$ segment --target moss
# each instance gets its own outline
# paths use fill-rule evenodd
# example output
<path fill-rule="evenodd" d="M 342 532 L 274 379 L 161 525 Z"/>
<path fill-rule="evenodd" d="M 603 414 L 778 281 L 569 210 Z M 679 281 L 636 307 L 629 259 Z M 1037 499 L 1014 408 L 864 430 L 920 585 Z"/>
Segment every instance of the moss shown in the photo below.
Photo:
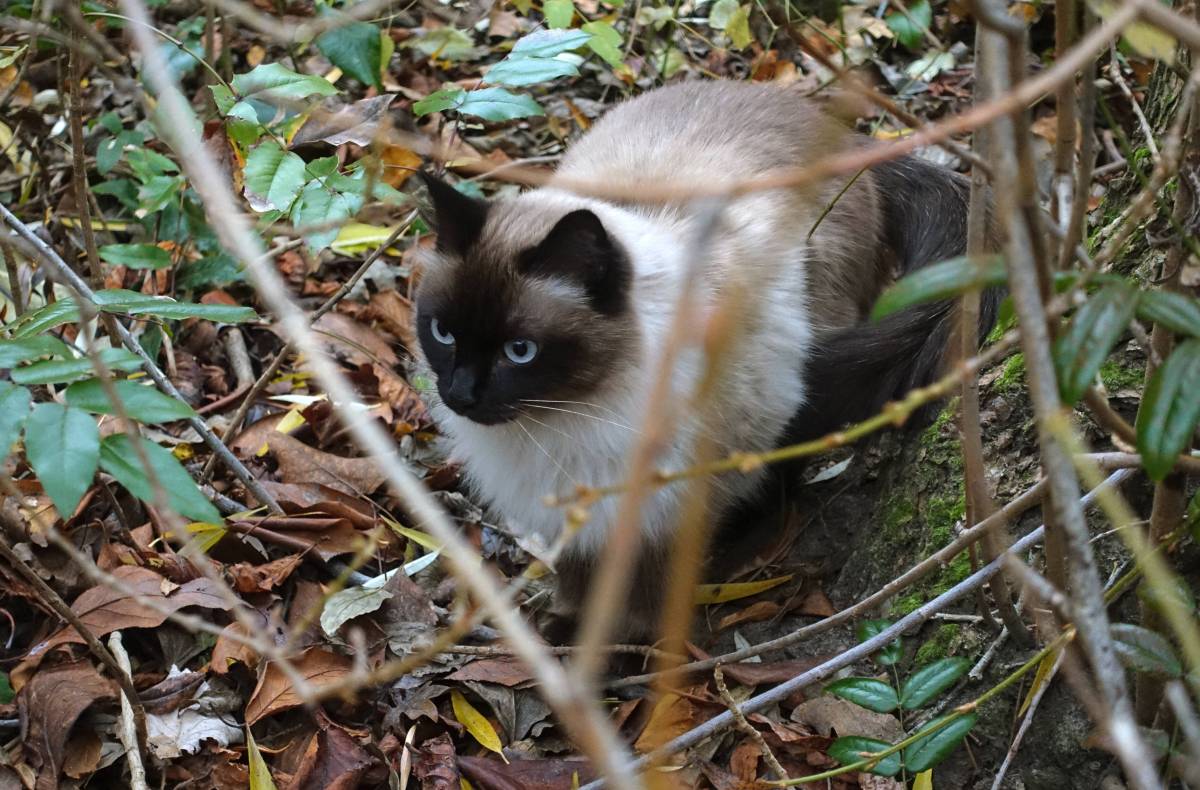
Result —
<path fill-rule="evenodd" d="M 1001 373 L 995 380 L 993 384 L 994 390 L 1001 393 L 1008 393 L 1018 391 L 1024 386 L 1026 367 L 1023 353 L 1018 352 L 1010 356 L 1005 362 Z"/>
<path fill-rule="evenodd" d="M 1144 372 L 1138 368 L 1128 365 L 1117 359 L 1110 359 L 1105 361 L 1100 370 L 1100 377 L 1106 389 L 1111 392 L 1129 388 L 1140 389 L 1144 379 Z"/>
<path fill-rule="evenodd" d="M 914 666 L 919 667 L 948 656 L 958 639 L 961 628 L 957 623 L 944 623 L 938 627 L 934 634 L 919 647 L 914 657 Z"/>

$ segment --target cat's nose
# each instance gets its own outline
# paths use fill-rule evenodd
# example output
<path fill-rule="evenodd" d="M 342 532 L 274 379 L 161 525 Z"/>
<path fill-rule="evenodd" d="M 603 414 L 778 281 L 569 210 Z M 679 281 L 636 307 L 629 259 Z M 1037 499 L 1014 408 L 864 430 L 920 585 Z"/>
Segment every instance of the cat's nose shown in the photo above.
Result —
<path fill-rule="evenodd" d="M 454 370 L 450 384 L 445 395 L 445 400 L 450 407 L 457 410 L 473 407 L 478 402 L 476 380 L 475 373 L 468 367 L 459 367 Z"/>

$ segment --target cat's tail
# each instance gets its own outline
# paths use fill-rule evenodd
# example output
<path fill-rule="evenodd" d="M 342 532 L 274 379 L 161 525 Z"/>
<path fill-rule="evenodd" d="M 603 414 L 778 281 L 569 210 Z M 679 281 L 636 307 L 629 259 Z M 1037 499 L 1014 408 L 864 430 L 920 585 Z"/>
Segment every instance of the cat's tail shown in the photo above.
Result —
<path fill-rule="evenodd" d="M 817 337 L 806 371 L 807 400 L 790 425 L 785 441 L 794 442 L 815 438 L 877 413 L 886 402 L 900 399 L 911 389 L 929 384 L 941 373 L 955 322 L 954 302 L 949 300 L 914 306 L 880 319 Z M 881 199 L 886 241 L 896 256 L 900 275 L 966 253 L 969 180 L 947 169 L 910 156 L 876 166 L 871 172 Z M 1001 289 L 987 289 L 981 296 L 979 333 L 981 339 L 991 330 L 1003 293 Z"/>

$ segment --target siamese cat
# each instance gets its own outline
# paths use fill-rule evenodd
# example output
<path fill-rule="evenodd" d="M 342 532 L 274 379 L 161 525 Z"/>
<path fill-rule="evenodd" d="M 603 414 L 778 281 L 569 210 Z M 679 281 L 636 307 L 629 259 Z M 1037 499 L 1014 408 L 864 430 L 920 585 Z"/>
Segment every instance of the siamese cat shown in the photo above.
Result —
<path fill-rule="evenodd" d="M 849 420 L 860 419 L 937 373 L 948 337 L 949 304 L 922 306 L 872 324 L 864 319 L 877 296 L 897 275 L 965 252 L 967 187 L 964 177 L 911 157 L 813 187 L 753 191 L 727 203 L 703 244 L 694 244 L 705 217 L 685 197 L 687 184 L 735 183 L 782 168 L 801 167 L 865 143 L 792 89 L 752 83 L 688 82 L 650 91 L 609 111 L 567 151 L 551 181 L 516 197 L 489 203 L 465 195 L 442 181 L 426 176 L 435 213 L 436 250 L 421 272 L 415 300 L 419 357 L 438 385 L 430 405 L 470 486 L 517 532 L 548 547 L 560 537 L 565 514 L 544 504 L 545 495 L 625 481 L 685 276 L 692 277 L 702 317 L 734 286 L 747 296 L 705 409 L 681 409 L 674 434 L 657 459 L 660 469 L 682 469 L 692 464 L 702 437 L 719 453 L 761 451 L 836 429 Z M 651 492 L 642 511 L 642 556 L 634 595 L 653 605 L 682 504 L 681 486 L 666 486 Z M 592 505 L 587 523 L 568 541 L 558 564 L 560 606 L 569 611 L 584 594 L 588 568 L 602 551 L 619 501 L 614 496 Z M 628 185 L 682 184 L 680 200 L 651 206 L 594 199 L 557 186 L 566 180 Z M 726 520 L 763 487 L 766 470 L 714 479 L 709 518 Z M 672 381 L 675 398 L 690 398 L 706 368 L 703 351 L 689 346 L 678 359 Z"/>

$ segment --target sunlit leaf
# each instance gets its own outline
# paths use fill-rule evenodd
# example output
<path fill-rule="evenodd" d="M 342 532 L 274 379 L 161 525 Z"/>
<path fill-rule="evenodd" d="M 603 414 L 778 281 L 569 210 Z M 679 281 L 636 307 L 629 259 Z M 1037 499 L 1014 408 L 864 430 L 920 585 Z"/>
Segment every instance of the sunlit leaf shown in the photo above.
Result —
<path fill-rule="evenodd" d="M 511 50 L 510 57 L 551 58 L 561 53 L 577 49 L 587 43 L 592 35 L 585 30 L 539 30 L 525 36 L 516 42 Z"/>
<path fill-rule="evenodd" d="M 952 297 L 973 289 L 1002 285 L 1007 280 L 1003 260 L 993 255 L 981 258 L 962 256 L 919 269 L 904 277 L 886 290 L 878 299 L 872 311 L 872 319 L 876 320 L 911 306 Z"/>
<path fill-rule="evenodd" d="M 486 88 L 467 92 L 464 98 L 457 108 L 460 113 L 477 117 L 490 121 L 502 121 L 544 115 L 544 109 L 528 95 L 514 94 L 501 88 Z"/>
<path fill-rule="evenodd" d="M 551 58 L 519 58 L 517 59 L 506 59 L 493 66 L 484 76 L 484 82 L 495 85 L 521 86 L 544 82 L 566 76 L 579 76 L 578 68 L 570 62 Z"/>
<path fill-rule="evenodd" d="M 230 85 L 241 99 L 253 99 L 269 103 L 288 103 L 312 96 L 330 96 L 337 93 L 337 89 L 322 77 L 313 75 L 302 75 L 294 72 L 277 62 L 260 64 L 248 73 L 234 76 Z"/>
<path fill-rule="evenodd" d="M 44 361 L 13 369 L 10 374 L 13 381 L 25 385 L 32 385 L 70 382 L 94 374 L 95 368 L 91 359 L 84 357 L 73 359 Z M 143 363 L 138 356 L 122 348 L 106 348 L 99 353 L 99 359 L 111 370 L 131 371 L 139 369 Z"/>
<path fill-rule="evenodd" d="M 258 145 L 249 152 L 244 169 L 245 189 L 248 194 L 266 202 L 261 205 L 255 205 L 256 211 L 271 208 L 287 210 L 309 179 L 304 160 L 296 154 L 285 150 L 276 142 L 268 139 Z"/>
<path fill-rule="evenodd" d="M 29 337 L 0 340 L 0 369 L 12 368 L 18 363 L 46 356 L 72 357 L 70 349 L 62 340 L 50 335 L 36 335 Z"/>
<path fill-rule="evenodd" d="M 575 11 L 572 0 L 543 0 L 543 11 L 548 27 L 552 29 L 562 29 L 569 28 Z"/>

